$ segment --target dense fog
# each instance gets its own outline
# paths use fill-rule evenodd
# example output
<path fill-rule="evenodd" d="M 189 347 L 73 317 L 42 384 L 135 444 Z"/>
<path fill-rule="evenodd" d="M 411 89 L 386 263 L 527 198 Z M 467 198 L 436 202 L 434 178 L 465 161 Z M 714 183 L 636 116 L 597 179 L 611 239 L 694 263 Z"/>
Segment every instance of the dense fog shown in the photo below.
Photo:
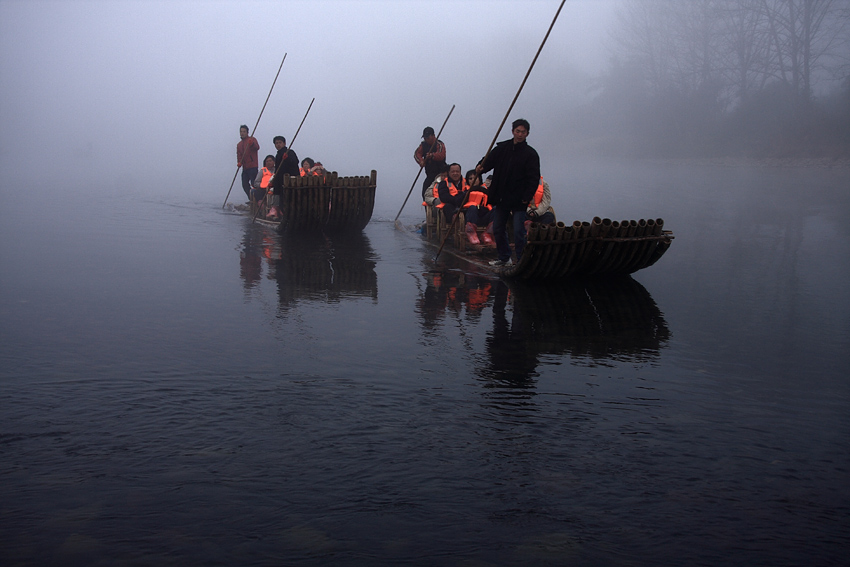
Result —
<path fill-rule="evenodd" d="M 256 132 L 262 156 L 274 152 L 272 137 L 279 134 L 291 139 L 314 96 L 315 102 L 293 147 L 300 158 L 311 156 L 342 175 L 366 174 L 377 168 L 381 192 L 405 194 L 418 168 L 411 157 L 427 124 L 438 130 L 453 104 L 457 106 L 441 137 L 449 148 L 449 159 L 469 166 L 483 155 L 521 82 L 560 2 L 398 2 L 394 1 L 280 2 L 127 2 L 76 2 L 6 1 L 0 3 L 2 163 L 6 183 L 49 185 L 58 194 L 85 184 L 132 193 L 178 191 L 223 199 L 235 169 L 235 151 L 240 123 L 254 127 L 284 53 L 287 58 Z M 548 160 L 558 159 L 556 117 L 589 97 L 588 83 L 605 63 L 604 39 L 614 6 L 610 2 L 568 1 L 511 116 L 528 118 L 532 125 L 532 142 Z M 499 135 L 507 138 L 509 126 Z"/>
<path fill-rule="evenodd" d="M 380 198 L 400 202 L 418 169 L 411 156 L 426 125 L 438 129 L 453 105 L 457 106 L 441 137 L 448 147 L 448 159 L 470 168 L 487 150 L 559 6 L 558 0 L 512 2 L 470 1 L 148 2 L 59 2 L 0 1 L 0 122 L 3 132 L 0 148 L 6 198 L 20 185 L 60 194 L 84 188 L 156 195 L 176 191 L 222 201 L 235 171 L 235 151 L 240 123 L 254 127 L 284 53 L 287 58 L 256 132 L 263 156 L 273 152 L 272 136 L 292 138 L 313 96 L 316 101 L 293 147 L 300 158 L 311 157 L 344 176 L 379 171 Z M 747 150 L 725 144 L 704 145 L 705 133 L 741 139 L 738 133 L 719 130 L 743 106 L 742 96 L 719 75 L 730 39 L 718 31 L 741 6 L 760 4 L 744 1 L 675 2 L 568 0 L 510 117 L 528 119 L 532 126 L 529 141 L 541 155 L 544 176 L 568 155 L 637 155 L 648 150 L 663 154 L 689 147 L 691 153 Z M 849 107 L 845 3 L 829 2 L 831 29 L 816 38 L 830 43 L 812 70 L 809 102 L 831 102 L 834 113 L 822 119 L 833 125 L 831 148 L 841 147 L 841 118 Z M 774 60 L 760 75 L 752 71 L 761 96 L 783 80 L 785 68 Z M 697 28 L 710 31 L 715 68 L 707 64 L 709 50 L 679 58 L 694 46 Z M 668 45 L 665 53 L 641 51 L 640 40 Z M 694 80 L 686 65 L 701 61 L 702 80 Z M 643 15 L 658 26 L 640 27 Z M 745 102 L 764 108 L 756 95 Z M 644 38 L 634 31 L 653 28 Z M 498 139 L 509 137 L 507 125 Z M 785 6 L 781 0 L 762 4 Z"/>
<path fill-rule="evenodd" d="M 617 6 L 617 21 L 610 31 L 614 47 L 610 62 L 596 85 L 596 96 L 585 112 L 575 116 L 574 130 L 586 149 L 598 153 L 662 157 L 732 157 L 784 159 L 815 158 L 828 161 L 850 158 L 850 4 L 843 0 L 700 0 L 673 2 L 666 0 L 624 0 Z"/>

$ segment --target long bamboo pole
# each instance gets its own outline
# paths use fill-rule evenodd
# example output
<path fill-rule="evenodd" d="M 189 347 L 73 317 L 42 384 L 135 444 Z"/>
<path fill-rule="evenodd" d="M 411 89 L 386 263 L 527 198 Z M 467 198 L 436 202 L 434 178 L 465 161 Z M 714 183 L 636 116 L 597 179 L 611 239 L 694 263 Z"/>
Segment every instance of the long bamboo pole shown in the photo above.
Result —
<path fill-rule="evenodd" d="M 249 135 L 253 137 L 273 90 L 281 70 L 287 55 L 286 53 L 285 53 L 263 106 L 256 122 L 253 130 Z M 239 172 L 240 166 L 237 166 L 237 168 L 223 204 L 221 208 L 225 207 L 236 178 Z M 248 148 L 247 143 L 240 162 L 243 162 Z"/>
<path fill-rule="evenodd" d="M 286 152 L 284 154 L 281 159 L 281 165 L 282 165 L 292 147 L 303 124 L 306 118 L 310 111 L 315 100 L 314 96 L 309 106 L 297 129 L 295 134 L 290 142 Z M 254 214 L 252 218 L 252 224 L 256 219 L 262 207 L 258 203 L 257 209 Z M 278 172 L 277 169 L 271 178 L 273 179 Z M 272 182 L 270 180 L 269 184 L 270 186 Z"/>
<path fill-rule="evenodd" d="M 394 220 L 395 228 L 400 229 L 398 219 L 410 196 L 425 166 L 421 165 L 419 170 L 403 203 Z M 455 107 L 455 105 L 453 105 L 444 122 L 435 138 L 435 140 L 432 144 L 429 153 L 433 152 L 439 140 L 439 138 L 445 126 Z"/>
<path fill-rule="evenodd" d="M 485 162 L 499 135 L 522 90 L 554 26 L 566 0 L 562 0 L 556 13 L 543 39 L 519 88 L 498 128 L 494 137 L 489 146 L 481 163 Z M 448 237 L 452 232 L 459 216 L 468 197 L 468 192 L 462 204 L 442 242 L 435 257 L 434 262 L 436 263 Z"/>
<path fill-rule="evenodd" d="M 315 100 L 315 96 L 311 101 L 311 102 L 303 118 L 302 119 L 296 132 L 289 144 L 288 150 L 290 150 L 294 144 L 295 141 L 306 118 L 310 111 Z"/>

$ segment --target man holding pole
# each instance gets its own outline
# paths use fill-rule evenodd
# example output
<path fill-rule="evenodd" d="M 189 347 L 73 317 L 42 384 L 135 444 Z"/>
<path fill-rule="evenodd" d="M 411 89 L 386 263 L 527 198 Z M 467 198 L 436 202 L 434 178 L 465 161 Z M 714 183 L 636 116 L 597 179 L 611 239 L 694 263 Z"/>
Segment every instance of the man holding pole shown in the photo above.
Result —
<path fill-rule="evenodd" d="M 297 155 L 291 149 L 287 148 L 284 136 L 274 136 L 273 142 L 277 150 L 275 158 L 275 174 L 272 181 L 273 193 L 273 205 L 268 217 L 280 218 L 282 215 L 280 209 L 280 199 L 282 192 L 284 177 L 285 173 L 295 177 L 300 177 L 299 161 Z"/>
<path fill-rule="evenodd" d="M 433 129 L 431 126 L 424 128 L 422 136 L 423 140 L 415 151 L 414 158 L 419 165 L 424 168 L 426 176 L 423 185 L 422 191 L 423 201 L 426 196 L 426 192 L 431 185 L 438 174 L 448 169 L 446 162 L 446 148 L 442 141 L 438 140 Z"/>
<path fill-rule="evenodd" d="M 526 119 L 517 119 L 512 124 L 512 139 L 499 142 L 476 167 L 476 173 L 480 175 L 493 169 L 493 180 L 489 190 L 488 202 L 493 205 L 493 230 L 499 258 L 489 263 L 494 266 L 511 266 L 511 252 L 506 231 L 508 219 L 513 216 L 513 231 L 517 263 L 521 258 L 526 238 L 525 224 L 527 207 L 534 197 L 540 180 L 540 166 L 538 153 L 526 141 L 531 127 Z"/>
<path fill-rule="evenodd" d="M 250 200 L 251 183 L 256 178 L 258 171 L 258 151 L 260 147 L 257 141 L 254 137 L 249 135 L 249 129 L 247 125 L 240 125 L 240 141 L 237 145 L 237 168 L 242 167 L 242 188 Z"/>

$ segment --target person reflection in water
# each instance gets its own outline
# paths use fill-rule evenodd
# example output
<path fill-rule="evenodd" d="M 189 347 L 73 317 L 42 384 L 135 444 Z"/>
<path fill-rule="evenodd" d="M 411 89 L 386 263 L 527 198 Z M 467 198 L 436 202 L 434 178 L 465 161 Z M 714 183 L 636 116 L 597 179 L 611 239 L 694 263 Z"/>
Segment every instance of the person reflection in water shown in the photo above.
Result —
<path fill-rule="evenodd" d="M 423 328 L 429 333 L 439 327 L 439 321 L 443 319 L 447 312 L 458 318 L 462 316 L 472 322 L 480 320 L 483 311 L 489 300 L 492 288 L 492 282 L 485 278 L 473 276 L 466 274 L 455 274 L 448 272 L 429 272 L 425 274 L 427 284 L 417 303 L 417 311 L 421 313 L 423 318 Z"/>
<path fill-rule="evenodd" d="M 527 313 L 520 309 L 511 309 L 511 319 L 508 321 L 507 308 L 510 297 L 510 289 L 502 280 L 495 283 L 493 298 L 493 332 L 485 339 L 485 346 L 490 365 L 482 371 L 483 377 L 500 380 L 514 387 L 529 387 L 533 385 L 532 377 L 537 377 L 538 355 L 539 344 L 534 339 L 534 321 Z"/>

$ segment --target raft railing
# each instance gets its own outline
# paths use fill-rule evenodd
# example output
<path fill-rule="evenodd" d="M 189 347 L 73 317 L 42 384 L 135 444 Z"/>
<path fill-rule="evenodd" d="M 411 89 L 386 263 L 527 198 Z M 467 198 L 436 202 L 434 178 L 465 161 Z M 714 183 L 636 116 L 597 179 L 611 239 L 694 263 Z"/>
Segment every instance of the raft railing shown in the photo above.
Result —
<path fill-rule="evenodd" d="M 501 275 L 515 278 L 535 280 L 560 279 L 572 276 L 619 275 L 629 274 L 652 265 L 666 252 L 674 238 L 672 231 L 664 230 L 663 218 L 615 221 L 607 218 L 594 217 L 591 222 L 575 220 L 570 226 L 562 222 L 547 224 L 534 222 L 530 224 L 522 259 L 517 264 L 498 270 Z M 440 209 L 426 205 L 426 238 L 439 243 L 445 238 L 451 241 L 458 252 L 481 252 L 485 246 L 469 244 L 465 230 L 465 222 L 454 223 L 454 231 L 449 234 L 451 223 L 447 222 Z M 484 229 L 478 226 L 479 239 Z"/>
<path fill-rule="evenodd" d="M 532 223 L 529 228 L 522 258 L 518 263 L 502 270 L 502 275 L 527 279 L 556 279 L 574 275 L 606 275 L 629 274 L 652 265 L 667 251 L 674 237 L 671 231 L 663 229 L 664 219 L 647 219 L 616 221 L 595 217 L 591 223 L 576 221 L 570 226 L 560 222 L 548 225 Z"/>
<path fill-rule="evenodd" d="M 373 169 L 369 176 L 352 176 L 340 177 L 337 172 L 324 173 L 323 175 L 299 176 L 284 175 L 281 190 L 280 208 L 283 215 L 280 225 L 281 231 L 300 230 L 360 231 L 369 223 L 374 209 L 377 173 Z"/>

